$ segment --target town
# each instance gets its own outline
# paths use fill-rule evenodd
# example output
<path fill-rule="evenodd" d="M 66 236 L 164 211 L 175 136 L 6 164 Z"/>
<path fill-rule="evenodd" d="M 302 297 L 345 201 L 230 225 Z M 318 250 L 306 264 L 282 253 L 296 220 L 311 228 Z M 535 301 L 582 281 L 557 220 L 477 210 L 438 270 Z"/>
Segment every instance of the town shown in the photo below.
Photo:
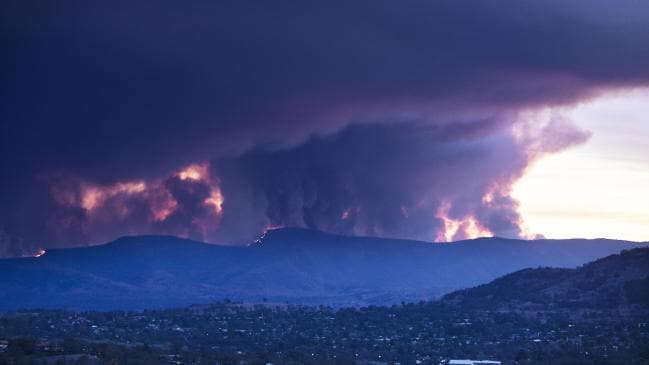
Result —
<path fill-rule="evenodd" d="M 373 307 L 336 309 L 327 307 L 304 307 L 267 303 L 252 305 L 226 301 L 210 305 L 197 305 L 185 308 L 134 312 L 76 312 L 59 310 L 18 311 L 0 316 L 0 364 L 112 364 L 269 364 L 460 364 L 457 359 L 485 359 L 475 364 L 508 364 L 615 363 L 649 361 L 649 329 L 646 316 L 618 318 L 597 313 L 582 313 L 577 320 L 569 313 L 546 313 L 542 315 L 532 313 L 469 311 L 439 302 L 406 303 L 389 307 Z"/>

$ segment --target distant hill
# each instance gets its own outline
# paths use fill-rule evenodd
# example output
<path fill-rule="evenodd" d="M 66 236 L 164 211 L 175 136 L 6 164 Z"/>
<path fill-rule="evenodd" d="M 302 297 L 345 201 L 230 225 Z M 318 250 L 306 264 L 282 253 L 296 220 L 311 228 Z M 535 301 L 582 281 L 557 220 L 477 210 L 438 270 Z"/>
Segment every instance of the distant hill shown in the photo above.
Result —
<path fill-rule="evenodd" d="M 644 308 L 645 312 L 649 309 L 649 247 L 623 251 L 619 254 L 608 256 L 575 269 L 546 268 L 526 269 L 504 276 L 484 285 L 455 292 L 444 296 L 442 302 L 458 305 L 465 310 L 478 309 L 493 311 L 528 311 L 533 312 L 546 311 L 555 312 L 563 310 L 576 311 L 606 311 L 613 310 L 620 314 L 629 313 L 637 313 L 638 308 Z"/>
<path fill-rule="evenodd" d="M 116 309 L 160 308 L 230 299 L 248 302 L 287 302 L 299 304 L 359 305 L 384 304 L 433 299 L 452 291 L 485 283 L 505 274 L 525 268 L 547 266 L 567 268 L 574 267 L 601 257 L 646 244 L 609 240 L 546 240 L 528 241 L 497 238 L 485 238 L 456 242 L 451 244 L 401 240 L 339 236 L 306 229 L 289 228 L 270 231 L 258 241 L 247 246 L 219 246 L 168 236 L 150 236 L 124 237 L 108 244 L 86 248 L 51 250 L 41 257 L 0 260 L 0 310 L 23 308 Z"/>
<path fill-rule="evenodd" d="M 97 363 L 114 363 L 111 358 L 121 363 L 171 363 L 203 364 L 207 363 L 350 364 L 445 364 L 450 359 L 474 358 L 498 360 L 505 364 L 649 364 L 649 296 L 649 248 L 634 248 L 573 269 L 525 269 L 497 279 L 488 284 L 448 294 L 439 300 L 388 306 L 368 306 L 360 308 L 334 308 L 327 306 L 266 305 L 225 301 L 177 308 L 140 311 L 107 311 L 21 310 L 0 314 L 0 338 L 7 339 L 5 352 L 0 349 L 0 363 L 40 363 L 47 358 L 50 364 L 64 356 L 81 356 L 79 351 L 100 359 Z"/>

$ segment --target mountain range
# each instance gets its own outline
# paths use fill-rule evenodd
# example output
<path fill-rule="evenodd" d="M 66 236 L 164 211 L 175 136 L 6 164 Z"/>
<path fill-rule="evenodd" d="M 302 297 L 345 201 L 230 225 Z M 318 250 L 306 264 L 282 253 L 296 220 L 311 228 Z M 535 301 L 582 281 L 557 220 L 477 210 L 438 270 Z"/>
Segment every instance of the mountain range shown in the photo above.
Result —
<path fill-rule="evenodd" d="M 444 296 L 441 301 L 446 304 L 457 305 L 465 311 L 472 310 L 481 310 L 495 312 L 527 312 L 537 316 L 542 312 L 555 313 L 563 311 L 570 312 L 572 318 L 595 311 L 612 311 L 619 315 L 642 312 L 649 313 L 649 248 L 644 247 L 630 250 L 625 250 L 618 254 L 607 256 L 574 269 L 548 268 L 525 269 L 503 276 L 489 283 L 451 293 Z"/>
<path fill-rule="evenodd" d="M 435 299 L 456 290 L 487 283 L 499 277 L 522 269 L 540 267 L 573 268 L 602 257 L 648 244 L 604 239 L 537 240 L 531 241 L 497 238 L 482 238 L 451 243 L 435 243 L 404 240 L 341 236 L 301 228 L 284 228 L 269 231 L 257 241 L 246 246 L 220 246 L 169 236 L 144 236 L 124 237 L 107 244 L 83 248 L 50 250 L 41 257 L 0 260 L 0 311 L 22 308 L 63 308 L 84 310 L 137 309 L 162 308 L 230 299 L 238 301 L 349 306 L 395 303 Z M 556 274 L 560 279 L 565 271 L 558 270 Z"/>

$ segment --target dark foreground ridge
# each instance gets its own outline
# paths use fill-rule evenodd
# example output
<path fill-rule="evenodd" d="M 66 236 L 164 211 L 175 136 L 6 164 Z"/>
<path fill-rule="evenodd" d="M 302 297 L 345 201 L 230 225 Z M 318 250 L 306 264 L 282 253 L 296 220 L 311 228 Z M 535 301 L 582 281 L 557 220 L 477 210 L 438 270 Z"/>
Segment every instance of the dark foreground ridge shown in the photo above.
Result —
<path fill-rule="evenodd" d="M 114 364 L 268 364 L 438 364 L 442 361 L 465 358 L 497 360 L 507 364 L 647 364 L 649 358 L 649 248 L 639 248 L 604 258 L 576 269 L 530 269 L 511 274 L 482 286 L 449 294 L 439 301 L 339 309 L 321 306 L 291 306 L 272 304 L 245 305 L 228 302 L 175 309 L 135 312 L 75 312 L 58 310 L 18 311 L 0 316 L 0 339 L 6 339 L 6 348 L 0 354 L 0 363 Z"/>
<path fill-rule="evenodd" d="M 165 308 L 230 299 L 237 301 L 343 306 L 381 305 L 434 299 L 455 290 L 482 284 L 501 276 L 524 268 L 547 266 L 566 268 L 574 267 L 607 255 L 646 244 L 608 240 L 549 240 L 527 241 L 496 238 L 487 238 L 457 242 L 452 244 L 333 235 L 311 230 L 290 228 L 270 231 L 257 242 L 245 247 L 219 246 L 168 236 L 148 236 L 126 237 L 105 245 L 75 249 L 53 250 L 40 257 L 0 260 L 0 311 L 24 308 L 62 308 L 87 310 L 136 309 Z"/>
<path fill-rule="evenodd" d="M 598 260 L 575 269 L 542 268 L 522 270 L 497 279 L 487 284 L 473 288 L 454 292 L 443 297 L 443 301 L 448 303 L 459 302 L 462 307 L 479 310 L 518 311 L 539 314 L 545 312 L 572 311 L 572 317 L 591 310 L 611 310 L 621 315 L 637 312 L 639 306 L 649 307 L 649 249 L 644 248 L 627 251 Z"/>

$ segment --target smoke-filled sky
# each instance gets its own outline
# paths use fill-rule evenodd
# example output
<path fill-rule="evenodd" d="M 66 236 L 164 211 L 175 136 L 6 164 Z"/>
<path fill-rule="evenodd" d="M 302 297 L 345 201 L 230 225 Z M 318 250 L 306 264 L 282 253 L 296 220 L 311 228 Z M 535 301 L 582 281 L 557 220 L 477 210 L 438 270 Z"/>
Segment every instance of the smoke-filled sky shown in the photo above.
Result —
<path fill-rule="evenodd" d="M 1 61 L 0 106 L 0 256 L 22 255 L 43 248 L 76 246 L 104 242 L 126 234 L 171 234 L 224 244 L 248 243 L 269 227 L 304 226 L 336 233 L 446 241 L 486 235 L 530 238 L 570 231 L 564 219 L 553 225 L 527 224 L 522 208 L 536 200 L 551 201 L 560 189 L 529 178 L 543 162 L 586 146 L 602 132 L 616 130 L 617 118 L 576 121 L 574 109 L 625 91 L 649 86 L 649 3 L 641 1 L 395 1 L 288 1 L 270 2 L 78 1 L 38 2 L 4 1 L 0 13 L 3 56 Z M 594 184 L 590 175 L 570 177 L 585 186 Z M 646 139 L 647 119 L 633 118 Z M 593 206 L 584 205 L 581 218 L 598 213 Z"/>

